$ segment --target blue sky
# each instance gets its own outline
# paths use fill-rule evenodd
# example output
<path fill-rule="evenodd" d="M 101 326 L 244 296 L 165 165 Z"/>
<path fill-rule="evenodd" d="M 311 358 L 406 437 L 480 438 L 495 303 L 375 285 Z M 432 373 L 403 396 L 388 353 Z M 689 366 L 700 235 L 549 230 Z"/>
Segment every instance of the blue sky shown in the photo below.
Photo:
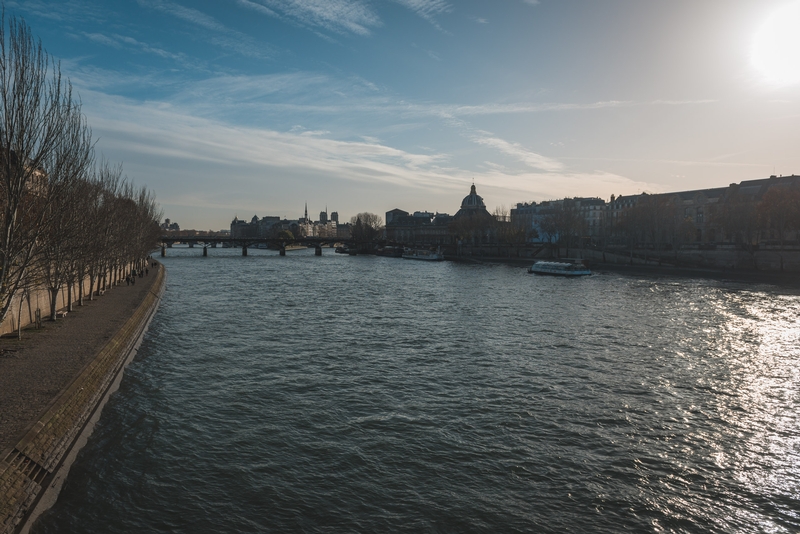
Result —
<path fill-rule="evenodd" d="M 795 34 L 798 1 L 774 0 L 538 0 L 457 1 L 453 0 L 171 0 L 34 2 L 6 1 L 6 13 L 23 17 L 78 90 L 101 155 L 123 165 L 129 178 L 154 190 L 166 216 L 191 229 L 225 229 L 234 216 L 271 215 L 299 218 L 306 201 L 313 216 L 326 207 L 346 219 L 360 211 L 382 212 L 396 208 L 454 213 L 473 180 L 489 208 L 569 196 L 602 196 L 713 187 L 774 174 L 800 173 L 800 39 L 756 49 L 761 35 Z M 755 53 L 781 57 L 778 66 L 765 66 Z M 785 32 L 773 26 L 777 20 L 794 24 Z"/>

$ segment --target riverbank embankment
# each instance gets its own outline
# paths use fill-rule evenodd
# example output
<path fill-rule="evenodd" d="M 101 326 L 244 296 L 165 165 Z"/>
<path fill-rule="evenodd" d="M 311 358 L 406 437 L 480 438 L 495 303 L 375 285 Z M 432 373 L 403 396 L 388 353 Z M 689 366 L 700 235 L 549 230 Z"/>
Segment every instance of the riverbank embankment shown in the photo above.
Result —
<path fill-rule="evenodd" d="M 166 275 L 164 268 L 159 264 L 144 277 L 138 278 L 135 285 L 116 285 L 97 300 L 87 301 L 64 318 L 54 322 L 45 322 L 42 330 L 26 330 L 22 340 L 3 338 L 0 342 L 0 534 L 26 532 L 33 520 L 54 501 L 79 448 L 83 446 L 109 395 L 116 390 L 124 368 L 134 355 L 164 292 Z"/>

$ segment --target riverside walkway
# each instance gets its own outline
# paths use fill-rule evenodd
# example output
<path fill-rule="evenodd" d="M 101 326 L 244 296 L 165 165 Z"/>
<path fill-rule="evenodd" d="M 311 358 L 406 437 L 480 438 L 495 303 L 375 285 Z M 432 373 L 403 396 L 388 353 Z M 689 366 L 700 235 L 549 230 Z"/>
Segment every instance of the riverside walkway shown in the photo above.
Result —
<path fill-rule="evenodd" d="M 55 460 L 55 455 L 64 453 L 50 450 L 47 444 L 40 452 L 34 443 L 36 436 L 46 434 L 46 429 L 39 431 L 41 426 L 49 427 L 71 418 L 78 421 L 87 414 L 65 415 L 72 408 L 59 406 L 64 403 L 77 403 L 75 411 L 96 402 L 90 399 L 80 400 L 84 387 L 99 392 L 121 364 L 118 354 L 143 322 L 145 304 L 159 298 L 154 294 L 163 277 L 163 268 L 159 263 L 156 268 L 150 268 L 148 276 L 138 278 L 135 285 L 119 285 L 109 288 L 105 294 L 74 308 L 67 316 L 54 322 L 45 321 L 41 330 L 24 330 L 22 340 L 7 337 L 0 339 L 0 468 L 6 469 L 11 456 L 20 456 L 19 447 L 26 449 L 24 462 L 39 463 L 43 468 L 40 476 L 33 472 L 27 473 L 29 480 L 42 485 L 62 460 Z M 3 487 L 11 483 L 0 477 L 0 512 L 4 511 L 16 494 L 13 487 Z M 80 429 L 50 431 L 59 439 Z M 0 525 L 0 532 L 14 531 L 13 525 Z M 0 516 L 0 524 L 11 518 Z M 63 438 L 70 443 L 64 446 L 71 447 L 72 439 Z M 42 460 L 31 458 L 41 453 Z M 48 465 L 47 458 L 52 458 L 53 466 Z"/>

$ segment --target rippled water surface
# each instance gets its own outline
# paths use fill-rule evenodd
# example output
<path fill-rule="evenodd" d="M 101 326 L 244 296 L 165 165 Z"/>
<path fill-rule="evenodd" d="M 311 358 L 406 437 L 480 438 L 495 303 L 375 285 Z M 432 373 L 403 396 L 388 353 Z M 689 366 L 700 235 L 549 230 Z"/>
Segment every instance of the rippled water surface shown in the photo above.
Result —
<path fill-rule="evenodd" d="M 197 249 L 173 249 L 165 260 L 169 288 L 140 351 L 71 472 L 58 503 L 35 524 L 34 533 L 223 532 L 502 532 L 623 531 L 790 532 L 800 530 L 800 297 L 796 289 L 692 279 L 636 277 L 607 274 L 572 280 L 527 275 L 525 268 L 335 255 L 327 248 L 321 258 L 303 249 L 281 258 L 275 252 L 210 249 L 208 259 Z"/>

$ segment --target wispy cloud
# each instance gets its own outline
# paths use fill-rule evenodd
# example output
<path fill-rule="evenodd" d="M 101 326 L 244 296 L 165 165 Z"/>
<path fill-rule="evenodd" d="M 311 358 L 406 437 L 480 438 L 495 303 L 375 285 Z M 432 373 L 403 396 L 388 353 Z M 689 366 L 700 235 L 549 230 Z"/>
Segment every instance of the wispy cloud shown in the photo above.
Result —
<path fill-rule="evenodd" d="M 436 18 L 437 16 L 448 13 L 452 11 L 452 6 L 444 0 L 394 0 L 398 3 L 408 8 L 419 16 L 433 24 L 435 27 L 440 28 Z"/>
<path fill-rule="evenodd" d="M 355 180 L 374 180 L 401 181 L 413 186 L 419 181 L 410 171 L 432 166 L 446 158 L 441 154 L 417 154 L 391 147 L 374 141 L 341 141 L 320 137 L 331 132 L 307 130 L 299 125 L 287 133 L 267 129 L 236 126 L 209 119 L 197 118 L 191 111 L 155 103 L 143 104 L 119 97 L 93 93 L 91 99 L 92 124 L 97 130 L 113 133 L 103 144 L 119 143 L 121 138 L 127 138 L 122 144 L 139 153 L 218 164 L 239 165 L 246 163 L 285 168 L 311 168 L 333 172 L 347 168 L 348 172 L 340 176 Z M 365 171 L 349 174 L 354 167 L 363 167 Z M 379 169 L 383 169 L 383 173 L 374 173 Z"/>
<path fill-rule="evenodd" d="M 314 29 L 320 29 L 340 34 L 353 34 L 365 36 L 371 35 L 373 30 L 384 24 L 370 3 L 362 0 L 235 0 L 238 5 L 265 15 L 293 22 Z M 441 29 L 437 21 L 437 17 L 452 11 L 450 3 L 444 0 L 394 0 L 399 4 L 407 8 L 439 29 Z M 318 33 L 319 37 L 327 37 Z"/>
<path fill-rule="evenodd" d="M 565 157 L 561 159 L 569 161 L 617 162 L 628 162 L 653 164 L 674 165 L 679 166 L 733 168 L 764 168 L 764 163 L 755 163 L 740 161 L 721 161 L 721 159 L 725 159 L 733 155 L 725 155 L 718 157 L 713 157 L 706 160 L 687 160 L 656 158 L 627 158 L 589 157 Z"/>
<path fill-rule="evenodd" d="M 269 58 L 272 54 L 268 46 L 255 40 L 247 35 L 229 28 L 212 17 L 196 9 L 186 7 L 176 3 L 165 0 L 137 0 L 141 6 L 151 8 L 173 16 L 191 24 L 205 29 L 212 32 L 210 40 L 212 44 L 235 52 L 247 57 L 258 58 Z"/>
<path fill-rule="evenodd" d="M 370 35 L 373 28 L 380 27 L 382 23 L 378 15 L 369 4 L 358 0 L 237 0 L 238 4 L 266 15 L 290 20 L 310 28 L 319 28 L 340 34 Z"/>
<path fill-rule="evenodd" d="M 469 169 L 451 162 L 453 156 L 439 149 L 401 149 L 373 136 L 365 135 L 349 140 L 337 139 L 341 132 L 297 125 L 285 131 L 261 127 L 236 125 L 220 115 L 203 117 L 189 102 L 142 102 L 88 90 L 83 92 L 86 113 L 99 140 L 98 150 L 113 160 L 126 162 L 126 171 L 137 181 L 153 188 L 162 204 L 169 206 L 194 206 L 184 210 L 187 225 L 222 227 L 236 213 L 254 210 L 259 213 L 284 209 L 296 199 L 297 188 L 307 184 L 328 184 L 341 194 L 337 203 L 340 211 L 362 209 L 364 186 L 378 186 L 387 193 L 381 202 L 400 203 L 400 195 L 412 204 L 423 197 L 431 209 L 448 210 L 464 194 L 473 177 L 481 189 L 481 194 L 493 203 L 509 205 L 522 200 L 552 198 L 578 195 L 605 195 L 610 191 L 655 190 L 659 188 L 604 171 L 583 172 L 566 170 L 560 162 L 485 131 L 472 130 L 471 142 L 511 157 L 505 166 L 491 161 Z M 365 206 L 374 211 L 395 206 Z M 210 212 L 219 213 L 219 219 L 208 220 Z M 282 83 L 293 84 L 298 80 L 286 79 Z M 241 194 L 242 190 L 249 191 L 245 199 Z M 190 214 L 199 221 L 191 222 Z"/>
<path fill-rule="evenodd" d="M 676 106 L 691 105 L 706 104 L 715 103 L 718 101 L 714 99 L 699 99 L 695 100 L 656 100 L 644 103 L 644 104 L 655 105 Z"/>
<path fill-rule="evenodd" d="M 261 14 L 273 17 L 278 17 L 277 13 L 261 4 L 254 2 L 250 0 L 237 0 L 237 4 L 257 12 Z"/>
<path fill-rule="evenodd" d="M 77 0 L 66 2 L 52 2 L 40 0 L 27 0 L 19 1 L 9 0 L 4 2 L 5 6 L 12 15 L 15 11 L 25 12 L 40 18 L 61 22 L 84 23 L 88 21 L 97 22 L 106 22 L 109 11 L 102 6 Z"/>
<path fill-rule="evenodd" d="M 115 48 L 121 48 L 121 44 L 115 39 L 113 39 L 105 35 L 97 33 L 83 33 L 84 37 L 89 39 L 102 45 L 111 46 Z"/>
<path fill-rule="evenodd" d="M 471 140 L 476 143 L 481 145 L 488 146 L 513 157 L 522 162 L 529 167 L 547 172 L 557 172 L 563 170 L 563 164 L 560 162 L 529 150 L 517 143 L 513 143 L 491 135 L 487 132 L 479 132 L 478 134 L 471 136 Z"/>
<path fill-rule="evenodd" d="M 212 17 L 192 8 L 188 8 L 176 3 L 163 0 L 138 0 L 138 3 L 143 6 L 153 8 L 172 15 L 198 26 L 217 32 L 225 32 L 230 31 L 224 25 L 218 22 Z"/>
<path fill-rule="evenodd" d="M 664 100 L 642 101 L 625 101 L 613 100 L 584 103 L 527 103 L 523 102 L 503 104 L 491 103 L 479 105 L 461 106 L 450 106 L 444 105 L 440 106 L 441 113 L 448 115 L 459 116 L 507 114 L 532 113 L 597 109 L 631 107 L 638 106 L 676 106 L 709 104 L 717 101 L 710 99 L 699 99 L 697 100 Z"/>
<path fill-rule="evenodd" d="M 83 33 L 84 37 L 98 43 L 118 49 L 123 48 L 129 48 L 180 62 L 182 65 L 187 66 L 191 63 L 185 55 L 170 52 L 162 48 L 147 44 L 129 36 L 115 34 L 107 35 L 99 33 Z"/>

